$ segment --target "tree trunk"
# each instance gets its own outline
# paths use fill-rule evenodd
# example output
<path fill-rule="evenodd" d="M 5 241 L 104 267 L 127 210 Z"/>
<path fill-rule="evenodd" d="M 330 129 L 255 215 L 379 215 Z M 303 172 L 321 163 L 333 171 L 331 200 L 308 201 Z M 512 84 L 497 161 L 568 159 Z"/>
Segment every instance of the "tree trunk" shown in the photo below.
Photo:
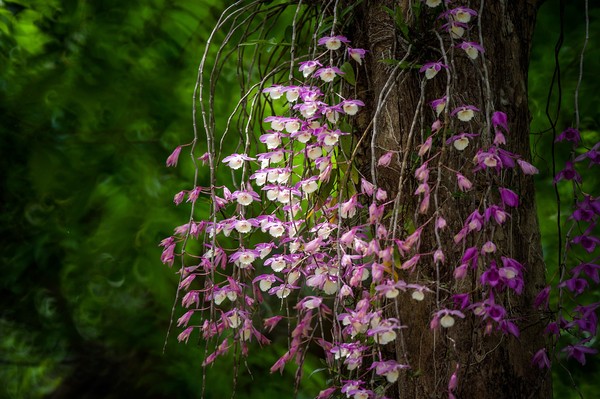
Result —
<path fill-rule="evenodd" d="M 449 304 L 451 293 L 472 292 L 475 302 L 481 289 L 478 283 L 480 273 L 457 283 L 453 277 L 454 268 L 459 265 L 463 247 L 454 243 L 453 238 L 480 200 L 477 195 L 498 184 L 500 177 L 489 173 L 470 176 L 479 188 L 479 193 L 457 196 L 455 177 L 448 168 L 458 170 L 473 158 L 478 147 L 485 147 L 486 133 L 490 144 L 489 116 L 495 111 L 506 112 L 511 133 L 506 136 L 506 150 L 530 158 L 527 80 L 531 40 L 537 7 L 534 1 L 487 0 L 480 15 L 472 20 L 464 40 L 479 42 L 478 18 L 481 23 L 490 94 L 489 99 L 481 57 L 475 60 L 468 59 L 462 50 L 452 47 L 464 39 L 450 41 L 448 33 L 439 29 L 443 22 L 437 20 L 441 7 L 434 10 L 422 4 L 421 15 L 418 19 L 406 0 L 399 6 L 409 27 L 409 41 L 402 37 L 401 30 L 383 6 L 394 9 L 396 2 L 371 0 L 358 6 L 349 32 L 354 45 L 371 50 L 365 66 L 366 74 L 358 73 L 358 98 L 366 99 L 365 111 L 359 116 L 358 131 L 368 133 L 360 158 L 367 160 L 361 169 L 370 177 L 371 140 L 375 131 L 375 157 L 389 151 L 399 151 L 398 161 L 393 167 L 377 170 L 377 183 L 404 204 L 404 215 L 416 226 L 431 217 L 432 213 L 414 216 L 418 202 L 415 198 L 414 166 L 418 166 L 417 147 L 429 134 L 426 130 L 436 118 L 428 103 L 446 94 L 447 77 L 444 69 L 435 78 L 422 83 L 426 78 L 416 69 L 396 69 L 381 59 L 401 59 L 410 51 L 407 61 L 419 64 L 441 60 L 440 37 L 452 63 L 450 67 L 450 109 L 463 104 L 471 104 L 481 109 L 476 122 L 469 125 L 446 121 L 449 129 L 470 129 L 470 133 L 482 133 L 464 152 L 459 153 L 451 146 L 440 144 L 443 167 L 439 179 L 438 209 L 450 226 L 440 237 L 446 258 L 437 275 L 433 262 L 420 262 L 417 272 L 403 278 L 435 281 L 443 287 L 436 302 L 435 294 L 420 302 L 399 299 L 398 308 L 404 325 L 403 342 L 395 347 L 397 359 L 409 360 L 412 370 L 398 381 L 396 397 L 401 398 L 439 398 L 448 396 L 447 384 L 458 363 L 459 384 L 454 394 L 458 398 L 551 398 L 550 372 L 540 370 L 531 363 L 532 355 L 545 345 L 542 333 L 544 326 L 532 306 L 533 298 L 545 284 L 545 267 L 542 256 L 532 180 L 515 169 L 502 172 L 502 185 L 519 193 L 521 202 L 509 222 L 492 234 L 501 254 L 517 259 L 525 266 L 525 287 L 521 296 L 507 295 L 500 299 L 521 331 L 519 339 L 495 330 L 487 334 L 481 321 L 470 312 L 450 329 L 430 330 L 429 323 L 440 303 Z M 434 251 L 437 246 L 432 228 L 425 229 L 420 252 Z M 382 94 L 391 83 L 395 83 L 385 101 L 381 103 Z M 480 12 L 480 1 L 472 1 L 465 5 Z M 406 219 L 399 221 L 397 228 L 404 229 L 408 224 Z M 438 177 L 433 169 L 430 181 L 435 181 Z"/>

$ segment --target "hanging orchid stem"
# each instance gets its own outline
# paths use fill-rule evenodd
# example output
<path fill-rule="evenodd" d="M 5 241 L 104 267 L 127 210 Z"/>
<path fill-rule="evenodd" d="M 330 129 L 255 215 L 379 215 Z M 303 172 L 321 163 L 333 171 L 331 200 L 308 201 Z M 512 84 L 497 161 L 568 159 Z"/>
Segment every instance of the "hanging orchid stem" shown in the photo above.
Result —
<path fill-rule="evenodd" d="M 583 77 L 583 71 L 584 55 L 587 45 L 589 41 L 589 7 L 588 0 L 584 0 L 585 8 L 585 37 L 581 51 L 580 55 L 579 66 L 579 73 L 576 87 L 574 97 L 575 119 L 575 129 L 579 130 L 580 128 L 579 98 L 579 93 Z"/>

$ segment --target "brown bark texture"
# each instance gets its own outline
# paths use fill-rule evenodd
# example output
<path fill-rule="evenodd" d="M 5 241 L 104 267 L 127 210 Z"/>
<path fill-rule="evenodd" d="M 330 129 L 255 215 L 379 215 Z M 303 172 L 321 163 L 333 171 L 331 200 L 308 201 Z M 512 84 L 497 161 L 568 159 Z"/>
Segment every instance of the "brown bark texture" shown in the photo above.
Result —
<path fill-rule="evenodd" d="M 377 168 L 377 183 L 394 195 L 399 194 L 406 211 L 404 215 L 416 223 L 422 222 L 432 215 L 415 216 L 414 167 L 418 165 L 417 148 L 427 135 L 426 129 L 435 119 L 435 114 L 427 103 L 446 94 L 447 77 L 445 71 L 423 85 L 424 76 L 417 69 L 399 70 L 393 75 L 394 66 L 380 60 L 403 58 L 411 46 L 407 61 L 420 64 L 441 59 L 440 36 L 452 60 L 450 110 L 459 105 L 471 104 L 483 109 L 475 122 L 460 128 L 473 133 L 484 133 L 486 101 L 494 107 L 487 112 L 504 111 L 508 116 L 510 130 L 505 148 L 528 159 L 530 155 L 527 79 L 531 42 L 537 9 L 534 1 L 486 0 L 481 15 L 469 23 L 468 40 L 479 42 L 478 18 L 480 22 L 491 97 L 488 98 L 481 58 L 474 61 L 452 46 L 463 40 L 451 42 L 448 33 L 438 30 L 440 38 L 434 32 L 443 23 L 436 19 L 438 15 L 423 5 L 421 15 L 417 18 L 411 5 L 416 1 L 385 1 L 365 0 L 356 8 L 347 33 L 355 46 L 370 49 L 364 70 L 358 74 L 356 93 L 367 105 L 359 119 L 357 131 L 369 133 L 358 158 L 366 161 L 361 170 L 370 177 L 371 139 L 376 130 L 375 153 L 377 158 L 387 150 L 399 151 L 399 161 L 393 168 Z M 495 330 L 486 335 L 481 320 L 470 313 L 451 328 L 432 331 L 428 326 L 437 305 L 435 295 L 417 304 L 407 298 L 399 298 L 397 305 L 404 325 L 410 326 L 402 331 L 402 342 L 390 349 L 401 360 L 408 360 L 413 370 L 399 379 L 394 395 L 398 398 L 448 398 L 447 382 L 459 363 L 457 398 L 551 398 L 550 372 L 540 370 L 531 363 L 532 355 L 545 345 L 543 334 L 544 324 L 531 305 L 536 294 L 545 284 L 545 266 L 542 257 L 532 178 L 515 170 L 502 171 L 503 184 L 520 194 L 521 203 L 507 224 L 494 232 L 494 240 L 501 253 L 518 260 L 526 267 L 523 295 L 508 294 L 496 299 L 504 305 L 520 329 L 520 337 L 507 336 Z M 501 178 L 493 173 L 470 174 L 479 192 L 457 195 L 455 176 L 444 168 L 440 177 L 439 208 L 451 227 L 441 237 L 446 259 L 437 279 L 435 267 L 427 262 L 420 263 L 416 273 L 404 276 L 407 280 L 438 281 L 444 288 L 439 299 L 443 303 L 449 303 L 449 294 L 457 292 L 472 292 L 473 301 L 478 301 L 477 277 L 473 276 L 457 284 L 451 272 L 459 265 L 463 246 L 455 244 L 452 239 L 470 213 L 477 208 L 481 196 Z M 480 137 L 461 154 L 448 145 L 441 153 L 443 164 L 451 168 L 458 168 L 473 157 L 482 142 Z M 409 39 L 405 38 L 394 19 L 383 7 L 394 10 L 400 7 L 408 25 Z M 435 249 L 433 232 L 425 229 L 421 247 Z M 480 11 L 481 1 L 452 2 L 452 8 L 461 5 Z M 380 101 L 382 91 L 390 86 L 390 75 L 394 84 L 384 103 Z M 401 162 L 406 153 L 406 169 L 403 177 Z M 433 169 L 430 182 L 439 178 Z M 406 220 L 399 220 L 399 228 L 406 226 Z"/>

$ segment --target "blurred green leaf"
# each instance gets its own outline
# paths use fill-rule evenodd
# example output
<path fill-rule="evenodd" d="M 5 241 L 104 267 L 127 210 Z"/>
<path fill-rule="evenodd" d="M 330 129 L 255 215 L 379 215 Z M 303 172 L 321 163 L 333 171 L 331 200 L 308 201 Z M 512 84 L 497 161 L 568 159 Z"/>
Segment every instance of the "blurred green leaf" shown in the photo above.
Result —
<path fill-rule="evenodd" d="M 353 66 L 348 62 L 346 62 L 341 66 L 340 70 L 344 73 L 343 77 L 346 82 L 353 86 L 357 83 L 356 82 Z"/>

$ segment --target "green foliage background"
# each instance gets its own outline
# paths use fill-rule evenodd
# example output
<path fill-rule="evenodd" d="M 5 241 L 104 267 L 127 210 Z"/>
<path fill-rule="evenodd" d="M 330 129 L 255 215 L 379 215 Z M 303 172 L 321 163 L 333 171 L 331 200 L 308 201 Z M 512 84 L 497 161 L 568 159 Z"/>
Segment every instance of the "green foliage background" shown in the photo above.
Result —
<path fill-rule="evenodd" d="M 202 381 L 200 365 L 204 350 L 201 344 L 178 345 L 172 333 L 165 354 L 162 350 L 178 277 L 161 263 L 158 242 L 187 218 L 185 207 L 174 208 L 171 195 L 190 185 L 192 172 L 185 158 L 177 170 L 164 168 L 164 161 L 175 146 L 191 139 L 191 99 L 200 55 L 209 33 L 224 6 L 217 0 L 102 0 L 17 0 L 0 2 L 0 164 L 2 168 L 0 215 L 2 277 L 0 281 L 0 398 L 150 398 L 199 397 Z M 541 11 L 530 77 L 533 130 L 544 134 L 533 137 L 536 154 L 547 154 L 549 143 L 544 108 L 553 61 L 557 19 L 556 1 L 549 1 Z M 237 398 L 291 397 L 293 372 L 286 369 L 288 379 L 270 377 L 267 369 L 282 354 L 285 337 L 276 337 L 275 346 L 255 351 L 247 366 L 252 372 L 252 379 L 241 364 Z M 597 136 L 599 83 L 592 72 L 599 70 L 598 29 L 594 29 L 586 57 L 586 88 L 581 94 L 585 128 Z M 561 55 L 565 68 L 564 86 L 572 91 L 576 77 L 577 56 L 582 42 L 581 6 L 569 6 L 569 36 Z M 232 359 L 219 362 L 208 374 L 206 398 L 230 397 L 232 382 Z M 554 234 L 552 192 L 547 174 L 539 183 L 539 206 L 544 237 Z M 584 392 L 593 393 L 598 382 L 587 377 L 598 370 L 597 360 L 584 370 L 577 368 L 574 376 Z M 225 117 L 238 98 L 222 95 L 215 97 L 217 112 Z M 308 378 L 302 397 L 313 397 L 323 380 L 316 374 Z M 568 397 L 569 376 L 561 372 L 556 381 L 557 397 Z M 236 94 L 235 64 L 224 75 Z M 551 264 L 556 243 L 548 238 L 544 244 Z M 561 112 L 562 124 L 568 124 L 573 111 L 566 106 Z M 598 28 L 599 8 L 592 9 L 593 27 Z M 548 171 L 548 157 L 538 158 L 542 171 Z"/>

